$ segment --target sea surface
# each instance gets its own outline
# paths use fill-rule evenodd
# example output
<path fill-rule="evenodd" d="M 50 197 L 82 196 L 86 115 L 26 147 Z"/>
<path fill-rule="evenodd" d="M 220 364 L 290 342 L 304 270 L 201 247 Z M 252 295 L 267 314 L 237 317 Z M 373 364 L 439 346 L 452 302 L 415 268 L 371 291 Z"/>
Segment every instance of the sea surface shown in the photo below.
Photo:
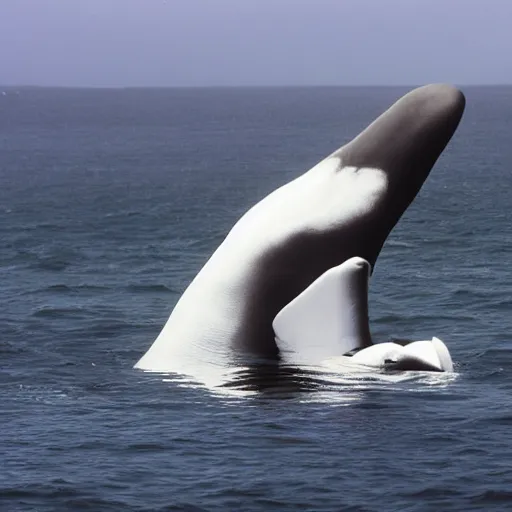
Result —
<path fill-rule="evenodd" d="M 314 375 L 285 378 L 239 376 L 238 386 L 216 388 L 180 376 L 143 373 L 132 368 L 160 332 L 176 300 L 240 215 L 274 188 L 299 175 L 356 134 L 410 88 L 57 89 L 0 87 L 0 506 L 1 512 L 92 511 L 423 511 L 512 510 L 512 87 L 462 88 L 468 101 L 461 125 L 421 191 L 385 244 L 370 284 L 371 329 L 375 339 L 441 337 L 450 349 L 456 367 L 453 375 L 404 374 L 397 380 Z"/>

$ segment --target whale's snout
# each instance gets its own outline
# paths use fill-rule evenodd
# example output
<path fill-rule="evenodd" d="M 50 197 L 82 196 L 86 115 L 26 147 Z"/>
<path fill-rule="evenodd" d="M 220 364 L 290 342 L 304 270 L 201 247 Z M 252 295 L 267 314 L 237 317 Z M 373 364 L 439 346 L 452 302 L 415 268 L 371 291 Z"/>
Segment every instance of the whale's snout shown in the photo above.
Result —
<path fill-rule="evenodd" d="M 338 153 L 345 166 L 370 167 L 382 169 L 392 178 L 394 176 L 403 178 L 404 174 L 418 176 L 424 180 L 437 159 L 453 135 L 461 119 L 465 106 L 465 98 L 462 92 L 454 86 L 443 84 L 431 84 L 413 90 L 401 98 L 349 143 L 340 149 Z"/>
<path fill-rule="evenodd" d="M 436 114 L 449 120 L 459 121 L 465 108 L 465 97 L 461 90 L 449 84 L 431 84 L 419 88 L 409 94 L 413 95 L 416 94 L 419 101 L 422 97 L 424 98 L 426 113 L 431 113 Z"/>

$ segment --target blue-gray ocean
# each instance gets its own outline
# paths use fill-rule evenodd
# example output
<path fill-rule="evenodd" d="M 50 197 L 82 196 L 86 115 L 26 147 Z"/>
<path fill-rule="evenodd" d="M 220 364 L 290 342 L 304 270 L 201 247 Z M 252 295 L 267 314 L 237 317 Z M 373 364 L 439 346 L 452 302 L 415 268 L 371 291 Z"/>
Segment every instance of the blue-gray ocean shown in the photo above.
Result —
<path fill-rule="evenodd" d="M 298 379 L 247 381 L 247 394 L 218 390 L 174 376 L 149 374 L 132 368 L 160 331 L 178 297 L 239 216 L 265 194 L 304 171 L 359 132 L 409 88 L 263 88 L 82 90 L 78 89 L 0 88 L 0 101 L 0 510 L 8 512 L 91 511 L 422 511 L 511 510 L 512 499 L 512 87 L 466 87 L 467 107 L 459 128 L 420 193 L 388 239 L 375 268 L 370 291 L 371 328 L 375 339 L 441 337 L 451 350 L 456 374 L 437 379 L 411 374 L 399 380 L 310 378 L 305 384 Z"/>

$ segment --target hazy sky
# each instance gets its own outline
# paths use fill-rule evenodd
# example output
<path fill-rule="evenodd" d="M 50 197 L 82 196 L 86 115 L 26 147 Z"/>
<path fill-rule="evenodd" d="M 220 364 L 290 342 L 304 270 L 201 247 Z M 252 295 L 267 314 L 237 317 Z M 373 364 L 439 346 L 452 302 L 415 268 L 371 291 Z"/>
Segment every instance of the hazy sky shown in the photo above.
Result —
<path fill-rule="evenodd" d="M 0 0 L 0 84 L 62 85 L 71 86 L 145 86 L 395 84 L 411 85 L 439 81 L 461 84 L 512 83 L 512 0 Z"/>

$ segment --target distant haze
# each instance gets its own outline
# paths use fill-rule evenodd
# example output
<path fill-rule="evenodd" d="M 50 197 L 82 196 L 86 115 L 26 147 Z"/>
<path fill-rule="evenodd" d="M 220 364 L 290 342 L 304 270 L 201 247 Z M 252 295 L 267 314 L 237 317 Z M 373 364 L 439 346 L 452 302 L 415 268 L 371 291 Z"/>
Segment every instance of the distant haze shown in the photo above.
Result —
<path fill-rule="evenodd" d="M 43 85 L 108 87 L 125 86 L 294 85 L 409 85 L 440 81 L 461 84 L 512 84 L 512 1 L 508 0 L 0 0 L 0 85 Z"/>

